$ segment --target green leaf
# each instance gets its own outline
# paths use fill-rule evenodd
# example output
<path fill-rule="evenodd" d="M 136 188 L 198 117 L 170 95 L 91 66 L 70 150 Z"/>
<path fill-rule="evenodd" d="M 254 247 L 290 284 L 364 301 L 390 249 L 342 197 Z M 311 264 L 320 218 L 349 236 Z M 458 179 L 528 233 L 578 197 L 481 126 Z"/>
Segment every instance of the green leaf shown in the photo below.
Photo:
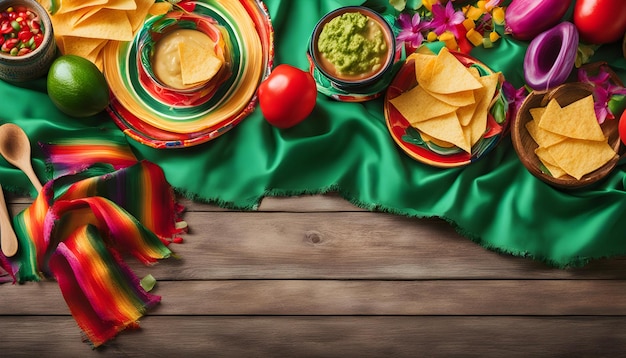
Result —
<path fill-rule="evenodd" d="M 406 0 L 405 3 L 406 3 L 406 7 L 413 10 L 416 10 L 423 6 L 423 4 L 422 0 Z"/>
<path fill-rule="evenodd" d="M 407 0 L 389 0 L 389 2 L 396 10 L 401 12 L 402 11 L 405 9 L 407 2 Z"/>
<path fill-rule="evenodd" d="M 608 103 L 608 108 L 614 116 L 619 118 L 626 108 L 626 96 L 617 94 L 616 95 L 612 95 Z"/>
<path fill-rule="evenodd" d="M 380 14 L 384 14 L 390 11 L 393 11 L 390 2 L 390 0 L 367 0 L 361 5 L 367 7 L 379 13 Z"/>
<path fill-rule="evenodd" d="M 147 292 L 151 291 L 154 287 L 156 284 L 156 279 L 150 274 L 148 274 L 140 280 L 140 284 L 143 289 Z"/>
<path fill-rule="evenodd" d="M 408 143 L 411 143 L 419 146 L 423 146 L 426 144 L 421 137 L 419 133 L 414 127 L 410 126 L 406 128 L 405 134 L 406 135 L 402 136 L 402 140 Z"/>

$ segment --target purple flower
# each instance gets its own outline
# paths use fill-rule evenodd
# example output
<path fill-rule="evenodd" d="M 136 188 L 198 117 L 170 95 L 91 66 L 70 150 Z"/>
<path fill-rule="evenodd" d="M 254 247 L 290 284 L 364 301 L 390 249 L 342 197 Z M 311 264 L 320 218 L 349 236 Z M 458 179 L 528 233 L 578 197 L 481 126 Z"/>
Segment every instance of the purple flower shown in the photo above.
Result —
<path fill-rule="evenodd" d="M 440 35 L 446 31 L 450 31 L 457 36 L 456 25 L 460 24 L 466 19 L 462 11 L 455 11 L 451 1 L 449 1 L 445 7 L 439 3 L 434 4 L 432 7 L 433 20 L 431 22 L 432 27 L 434 28 L 434 32 L 438 35 Z"/>
<path fill-rule="evenodd" d="M 503 84 L 503 91 L 506 99 L 510 106 L 511 114 L 511 118 L 516 118 L 517 113 L 523 101 L 524 101 L 528 94 L 527 88 L 523 86 L 517 90 L 510 82 L 505 81 Z"/>
<path fill-rule="evenodd" d="M 428 21 L 422 21 L 418 12 L 411 18 L 409 14 L 403 13 L 399 15 L 397 21 L 401 29 L 401 30 L 397 37 L 398 49 L 400 49 L 403 43 L 406 43 L 410 48 L 415 49 L 420 46 L 424 39 L 422 31 L 427 31 L 430 24 Z"/>
<path fill-rule="evenodd" d="M 591 83 L 594 87 L 593 93 L 594 101 L 594 109 L 599 123 L 602 124 L 607 118 L 611 119 L 615 118 L 609 107 L 609 102 L 613 95 L 626 95 L 626 88 L 616 85 L 611 81 L 610 74 L 601 67 L 599 72 L 596 76 L 591 76 L 583 69 L 578 69 L 578 80 L 581 82 Z"/>

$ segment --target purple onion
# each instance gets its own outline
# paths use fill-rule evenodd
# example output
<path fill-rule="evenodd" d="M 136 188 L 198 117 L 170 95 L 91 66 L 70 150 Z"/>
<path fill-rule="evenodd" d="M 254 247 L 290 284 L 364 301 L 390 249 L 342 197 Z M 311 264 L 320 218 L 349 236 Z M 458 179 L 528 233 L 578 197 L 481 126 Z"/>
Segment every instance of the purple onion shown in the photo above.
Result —
<path fill-rule="evenodd" d="M 530 43 L 527 49 L 524 60 L 524 74 L 527 85 L 536 90 L 546 90 L 550 88 L 564 83 L 573 69 L 576 57 L 579 38 L 578 32 L 575 26 L 570 22 L 563 22 L 559 24 L 535 37 Z"/>
<path fill-rule="evenodd" d="M 515 39 L 522 40 L 530 40 L 540 33 L 556 25 L 563 17 L 571 4 L 571 0 L 512 0 L 505 13 L 505 23 L 506 29 Z"/>

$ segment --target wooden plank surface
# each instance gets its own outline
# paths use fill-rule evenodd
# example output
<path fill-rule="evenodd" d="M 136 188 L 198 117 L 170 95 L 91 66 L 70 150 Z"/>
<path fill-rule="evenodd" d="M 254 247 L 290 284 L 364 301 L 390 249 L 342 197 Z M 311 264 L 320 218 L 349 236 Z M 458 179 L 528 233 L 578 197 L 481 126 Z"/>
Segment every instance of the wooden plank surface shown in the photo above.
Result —
<path fill-rule="evenodd" d="M 0 357 L 78 357 L 101 356 L 121 357 L 222 356 L 372 357 L 457 356 L 495 357 L 562 356 L 621 356 L 626 348 L 626 258 L 597 260 L 582 268 L 559 270 L 534 261 L 491 252 L 457 234 L 451 226 L 441 220 L 409 218 L 363 210 L 332 194 L 291 198 L 267 198 L 256 212 L 235 211 L 183 200 L 187 210 L 184 216 L 190 227 L 183 244 L 171 246 L 178 256 L 149 267 L 131 261 L 131 268 L 140 276 L 151 274 L 158 280 L 154 293 L 162 296 L 162 302 L 142 319 L 140 331 L 125 332 L 101 349 L 93 350 L 84 341 L 54 281 L 0 286 Z M 11 197 L 10 206 L 13 214 L 28 206 L 29 199 Z"/>
<path fill-rule="evenodd" d="M 143 329 L 122 334 L 105 347 L 92 352 L 83 342 L 71 318 L 56 316 L 37 317 L 0 317 L 0 327 L 21 327 L 3 332 L 2 343 L 3 357 L 103 357 L 331 357 L 579 357 L 622 357 L 626 336 L 623 317 L 501 317 L 373 316 L 305 316 L 301 317 L 243 316 L 226 317 L 212 316 L 165 317 L 149 316 L 142 320 Z"/>

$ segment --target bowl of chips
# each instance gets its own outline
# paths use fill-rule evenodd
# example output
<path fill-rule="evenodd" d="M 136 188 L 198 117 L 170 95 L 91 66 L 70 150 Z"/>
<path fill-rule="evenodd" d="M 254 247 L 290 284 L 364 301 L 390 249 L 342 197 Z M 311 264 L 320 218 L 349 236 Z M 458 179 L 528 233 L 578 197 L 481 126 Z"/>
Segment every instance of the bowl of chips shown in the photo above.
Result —
<path fill-rule="evenodd" d="M 565 189 L 573 189 L 588 186 L 605 178 L 614 168 L 618 162 L 621 144 L 619 137 L 617 120 L 607 120 L 600 124 L 594 110 L 593 86 L 589 83 L 577 82 L 569 82 L 548 91 L 534 91 L 530 93 L 520 107 L 511 132 L 513 145 L 521 161 L 531 174 L 554 187 Z"/>
<path fill-rule="evenodd" d="M 443 47 L 436 53 L 425 46 L 408 57 L 387 90 L 384 105 L 384 112 L 388 129 L 396 144 L 410 156 L 419 161 L 432 166 L 447 168 L 467 165 L 483 157 L 493 149 L 508 130 L 510 113 L 508 103 L 502 88 L 504 79 L 501 73 L 492 71 L 487 66 L 470 56 Z"/>
<path fill-rule="evenodd" d="M 181 11 L 172 11 L 162 16 L 153 17 L 144 24 L 144 28 L 136 39 L 138 48 L 137 59 L 139 71 L 139 78 L 144 87 L 156 98 L 160 98 L 171 103 L 192 106 L 207 101 L 230 75 L 231 50 L 226 29 L 211 18 Z"/>
<path fill-rule="evenodd" d="M 46 74 L 57 53 L 57 48 L 53 32 L 51 20 L 47 12 L 36 0 L 11 0 L 0 2 L 0 24 L 1 28 L 0 39 L 0 79 L 10 82 L 22 82 L 35 79 Z"/>

